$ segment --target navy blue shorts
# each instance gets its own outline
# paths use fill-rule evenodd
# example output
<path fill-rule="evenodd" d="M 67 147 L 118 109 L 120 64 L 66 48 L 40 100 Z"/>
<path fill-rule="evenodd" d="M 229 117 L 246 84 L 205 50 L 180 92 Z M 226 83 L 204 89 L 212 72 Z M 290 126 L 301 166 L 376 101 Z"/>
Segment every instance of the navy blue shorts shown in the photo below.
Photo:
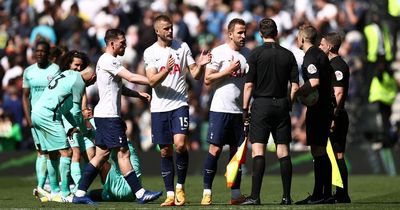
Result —
<path fill-rule="evenodd" d="M 178 134 L 183 134 L 187 135 L 189 128 L 189 110 L 188 106 L 184 106 L 177 109 L 171 111 L 165 112 L 155 112 L 151 113 L 152 142 L 155 144 L 173 144 L 173 135 Z"/>
<path fill-rule="evenodd" d="M 219 112 L 211 112 L 210 110 L 209 117 L 209 128 L 207 140 L 208 143 L 221 147 L 227 144 L 231 146 L 235 146 L 237 147 L 243 142 L 244 138 L 243 123 L 242 118 L 242 114 L 223 113 Z"/>
<path fill-rule="evenodd" d="M 95 137 L 95 145 L 101 147 L 105 147 L 109 149 L 121 147 L 127 147 L 126 126 L 125 122 L 120 118 L 119 117 L 115 118 L 99 118 L 95 117 L 94 119 L 96 128 Z"/>

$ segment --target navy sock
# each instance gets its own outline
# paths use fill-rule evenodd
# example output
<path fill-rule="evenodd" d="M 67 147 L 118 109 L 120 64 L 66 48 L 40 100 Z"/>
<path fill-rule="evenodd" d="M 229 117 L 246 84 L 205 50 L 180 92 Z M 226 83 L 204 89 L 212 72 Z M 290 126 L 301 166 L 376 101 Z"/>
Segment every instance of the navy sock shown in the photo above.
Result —
<path fill-rule="evenodd" d="M 252 173 L 253 171 L 252 178 L 252 185 L 251 196 L 253 199 L 257 199 L 260 197 L 260 193 L 263 179 L 265 168 L 265 156 L 261 155 L 257 156 L 256 155 L 253 159 L 253 166 Z"/>
<path fill-rule="evenodd" d="M 280 164 L 281 176 L 283 188 L 283 196 L 286 198 L 290 198 L 291 196 L 291 192 L 290 194 L 291 189 L 292 173 L 292 164 L 290 156 L 287 156 L 279 159 Z"/>
<path fill-rule="evenodd" d="M 128 175 L 124 176 L 124 178 L 127 182 L 131 189 L 134 194 L 142 188 L 142 186 L 139 179 L 138 179 L 135 171 L 133 169 Z"/>
<path fill-rule="evenodd" d="M 214 156 L 212 154 L 208 153 L 204 164 L 204 168 L 203 185 L 204 189 L 212 189 L 212 185 L 216 172 L 217 168 L 217 164 L 219 156 L 220 155 Z"/>
<path fill-rule="evenodd" d="M 173 157 L 171 156 L 167 157 L 161 157 L 161 172 L 165 186 L 166 190 L 169 191 L 174 191 L 174 172 Z"/>
<path fill-rule="evenodd" d="M 83 177 L 82 175 L 81 181 L 79 185 L 78 190 L 81 190 L 87 192 L 87 191 L 89 187 L 92 183 L 96 177 L 99 172 L 100 171 L 89 162 L 85 168 L 84 172 L 83 173 Z"/>
<path fill-rule="evenodd" d="M 186 177 L 188 168 L 188 163 L 189 159 L 188 152 L 187 150 L 181 153 L 176 153 L 176 160 L 177 178 L 177 183 L 180 184 L 184 184 L 185 182 Z"/>

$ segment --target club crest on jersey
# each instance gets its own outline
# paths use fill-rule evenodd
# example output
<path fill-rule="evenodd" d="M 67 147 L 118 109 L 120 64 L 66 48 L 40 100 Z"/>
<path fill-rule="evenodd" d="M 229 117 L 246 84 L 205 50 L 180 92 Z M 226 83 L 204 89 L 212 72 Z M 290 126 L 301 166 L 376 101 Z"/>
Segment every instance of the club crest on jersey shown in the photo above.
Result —
<path fill-rule="evenodd" d="M 316 67 L 314 64 L 310 64 L 307 68 L 307 72 L 310 74 L 315 74 L 317 72 L 317 68 Z"/>
<path fill-rule="evenodd" d="M 118 63 L 115 59 L 112 63 L 112 64 L 114 67 L 118 67 Z"/>
<path fill-rule="evenodd" d="M 335 71 L 336 80 L 339 81 L 341 81 L 343 78 L 343 73 L 340 71 Z"/>

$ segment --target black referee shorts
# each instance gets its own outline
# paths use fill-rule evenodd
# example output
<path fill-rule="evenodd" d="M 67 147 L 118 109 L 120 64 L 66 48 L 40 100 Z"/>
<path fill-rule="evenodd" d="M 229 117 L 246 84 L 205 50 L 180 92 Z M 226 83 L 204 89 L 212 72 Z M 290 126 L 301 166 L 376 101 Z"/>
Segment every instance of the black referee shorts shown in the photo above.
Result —
<path fill-rule="evenodd" d="M 342 153 L 345 152 L 346 142 L 346 138 L 348 130 L 349 124 L 349 120 L 347 112 L 344 110 L 338 112 L 337 117 L 333 120 L 335 120 L 335 129 L 330 134 L 330 138 L 332 145 L 334 151 Z"/>
<path fill-rule="evenodd" d="M 333 114 L 333 110 L 332 106 L 313 106 L 307 108 L 306 117 L 306 127 L 307 145 L 323 146 L 326 147 L 328 138 L 329 137 Z"/>
<path fill-rule="evenodd" d="M 271 132 L 273 137 L 276 144 L 289 144 L 291 140 L 291 122 L 289 113 L 290 107 L 289 102 L 287 98 L 260 98 L 255 99 L 252 105 L 251 112 L 251 117 L 250 130 L 249 135 L 251 143 L 261 143 L 265 144 L 267 143 Z"/>

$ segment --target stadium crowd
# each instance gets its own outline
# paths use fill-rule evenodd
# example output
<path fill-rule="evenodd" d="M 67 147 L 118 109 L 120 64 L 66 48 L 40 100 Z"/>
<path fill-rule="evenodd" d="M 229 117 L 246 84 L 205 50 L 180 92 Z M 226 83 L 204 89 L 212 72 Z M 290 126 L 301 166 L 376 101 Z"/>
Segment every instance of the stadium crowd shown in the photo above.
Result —
<path fill-rule="evenodd" d="M 342 32 L 345 39 L 339 52 L 350 66 L 350 83 L 347 104 L 350 120 L 348 144 L 358 144 L 365 141 L 378 142 L 377 147 L 390 148 L 397 142 L 397 117 L 393 114 L 388 126 L 375 126 L 373 117 L 362 114 L 368 111 L 378 114 L 379 110 L 369 102 L 370 85 L 375 75 L 378 63 L 383 60 L 387 68 L 396 69 L 397 37 L 399 29 L 400 5 L 391 5 L 392 1 L 328 0 L 302 0 L 288 1 L 266 0 L 159 0 L 150 1 L 128 0 L 17 0 L 0 0 L 0 71 L 1 85 L 0 151 L 30 149 L 34 147 L 30 131 L 23 116 L 22 99 L 22 76 L 25 68 L 36 61 L 33 58 L 33 48 L 37 40 L 47 40 L 52 46 L 50 57 L 58 58 L 63 50 L 78 50 L 88 54 L 93 69 L 105 46 L 104 37 L 107 29 L 116 28 L 126 32 L 127 48 L 124 56 L 119 58 L 124 66 L 138 74 L 145 75 L 143 60 L 143 51 L 157 40 L 153 27 L 154 18 L 159 14 L 169 14 L 173 20 L 174 37 L 187 43 L 195 58 L 204 50 L 209 51 L 224 42 L 227 23 L 234 18 L 242 18 L 246 23 L 246 47 L 253 49 L 262 43 L 257 26 L 262 17 L 270 17 L 277 23 L 279 43 L 293 52 L 300 68 L 304 53 L 296 47 L 295 42 L 298 27 L 304 23 L 310 23 L 322 34 L 332 31 Z M 203 84 L 202 80 L 196 81 L 188 76 L 190 113 L 189 137 L 191 150 L 207 149 L 206 137 L 208 128 L 208 114 L 213 92 L 211 88 Z M 149 104 L 135 98 L 123 97 L 121 112 L 128 128 L 128 138 L 134 139 L 138 149 L 146 151 L 155 148 L 151 142 Z M 297 103 L 292 113 L 292 123 L 293 149 L 303 149 L 305 140 L 304 117 L 304 107 Z M 94 107 L 98 101 L 97 86 L 87 88 L 88 107 Z M 150 93 L 150 87 L 127 84 L 127 87 Z M 392 106 L 396 100 L 391 100 L 388 104 Z"/>

